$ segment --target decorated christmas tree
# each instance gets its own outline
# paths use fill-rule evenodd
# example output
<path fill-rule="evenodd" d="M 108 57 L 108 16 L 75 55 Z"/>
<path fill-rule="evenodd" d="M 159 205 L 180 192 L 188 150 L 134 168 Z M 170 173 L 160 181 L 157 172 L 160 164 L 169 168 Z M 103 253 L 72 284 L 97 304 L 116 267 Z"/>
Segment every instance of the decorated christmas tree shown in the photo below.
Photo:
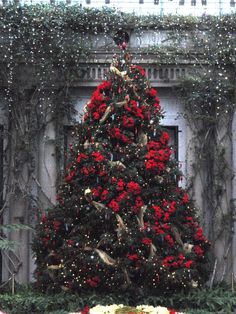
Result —
<path fill-rule="evenodd" d="M 84 110 L 83 124 L 70 151 L 70 159 L 67 166 L 64 182 L 58 189 L 58 204 L 43 214 L 37 228 L 33 247 L 36 258 L 37 268 L 35 272 L 38 286 L 45 290 L 49 288 L 60 288 L 64 290 L 111 292 L 119 289 L 142 289 L 146 291 L 165 291 L 201 285 L 207 278 L 207 266 L 206 252 L 209 245 L 198 222 L 195 209 L 185 190 L 178 186 L 178 182 L 181 176 L 177 163 L 172 156 L 173 151 L 169 145 L 169 135 L 160 124 L 160 120 L 163 116 L 156 90 L 150 87 L 143 68 L 131 63 L 131 55 L 125 51 L 120 58 L 115 55 L 107 79 L 98 86 Z"/>

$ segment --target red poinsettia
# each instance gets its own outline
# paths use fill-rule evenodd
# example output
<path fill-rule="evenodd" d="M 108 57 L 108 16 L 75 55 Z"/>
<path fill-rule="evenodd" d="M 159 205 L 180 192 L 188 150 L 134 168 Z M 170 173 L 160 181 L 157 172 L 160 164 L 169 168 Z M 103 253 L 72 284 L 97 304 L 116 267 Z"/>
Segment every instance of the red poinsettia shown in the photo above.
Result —
<path fill-rule="evenodd" d="M 86 304 L 85 308 L 81 311 L 81 314 L 89 314 L 90 309 Z"/>
<path fill-rule="evenodd" d="M 150 97 L 154 98 L 155 96 L 156 98 L 157 92 L 154 88 L 153 88 L 151 88 L 148 93 Z"/>
<path fill-rule="evenodd" d="M 99 152 L 96 151 L 92 153 L 92 158 L 93 156 L 96 162 L 100 162 L 104 160 L 106 158 Z"/>
<path fill-rule="evenodd" d="M 65 178 L 66 183 L 67 182 L 70 182 L 72 180 L 76 173 L 75 171 L 71 171 Z"/>
<path fill-rule="evenodd" d="M 200 257 L 202 257 L 204 253 L 203 249 L 198 245 L 195 245 L 194 248 L 194 252 Z"/>
<path fill-rule="evenodd" d="M 100 280 L 99 276 L 96 276 L 92 277 L 86 280 L 86 283 L 92 287 L 95 288 L 97 287 L 100 281 Z"/>
<path fill-rule="evenodd" d="M 167 145 L 169 141 L 170 137 L 168 133 L 164 131 L 163 133 L 162 131 L 162 134 L 159 141 L 160 141 L 162 145 Z"/>
<path fill-rule="evenodd" d="M 113 200 L 108 204 L 108 208 L 109 206 L 114 212 L 118 212 L 119 210 L 119 204 L 114 200 Z"/>
<path fill-rule="evenodd" d="M 135 254 L 128 254 L 127 257 L 129 260 L 134 261 L 138 260 L 139 258 L 138 254 L 134 253 Z"/>
<path fill-rule="evenodd" d="M 107 199 L 109 192 L 106 188 L 104 191 L 103 189 L 103 192 L 101 194 L 101 200 L 103 201 Z"/>
<path fill-rule="evenodd" d="M 83 160 L 81 159 L 88 159 L 89 158 L 86 154 L 82 153 L 78 154 L 78 155 L 76 160 L 78 164 L 79 163 Z"/>
<path fill-rule="evenodd" d="M 185 261 L 184 266 L 189 269 L 189 267 L 190 269 L 193 264 L 193 262 L 194 261 L 190 260 L 186 262 Z"/>
<path fill-rule="evenodd" d="M 126 128 L 133 128 L 135 124 L 134 119 L 130 117 L 127 117 L 126 115 L 124 116 L 123 117 L 123 126 Z"/>
<path fill-rule="evenodd" d="M 142 243 L 146 245 L 150 245 L 152 242 L 152 240 L 150 238 L 146 237 L 142 239 Z"/>
<path fill-rule="evenodd" d="M 139 184 L 133 181 L 131 181 L 127 184 L 128 192 L 129 192 L 135 195 L 137 195 L 141 193 L 141 188 Z"/>
<path fill-rule="evenodd" d="M 123 191 L 125 187 L 125 182 L 121 179 L 120 178 L 117 182 L 117 187 L 115 188 L 119 191 Z"/>

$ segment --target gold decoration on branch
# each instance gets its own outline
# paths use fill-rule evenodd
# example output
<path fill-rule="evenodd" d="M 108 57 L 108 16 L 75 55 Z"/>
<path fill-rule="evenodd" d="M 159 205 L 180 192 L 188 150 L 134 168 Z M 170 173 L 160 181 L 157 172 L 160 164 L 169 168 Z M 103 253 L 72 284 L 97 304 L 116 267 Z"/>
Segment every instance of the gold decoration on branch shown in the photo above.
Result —
<path fill-rule="evenodd" d="M 111 257 L 105 252 L 102 250 L 96 248 L 95 250 L 94 248 L 94 250 L 99 256 L 105 264 L 115 267 L 117 263 L 116 260 L 115 260 Z"/>
<path fill-rule="evenodd" d="M 98 211 L 99 211 L 103 210 L 107 208 L 104 204 L 94 201 L 92 201 L 92 205 L 94 205 Z"/>
<path fill-rule="evenodd" d="M 156 246 L 152 243 L 150 245 L 150 251 L 148 259 L 150 260 L 151 259 L 154 257 L 157 250 Z"/>
<path fill-rule="evenodd" d="M 143 229 L 144 227 L 144 219 L 143 221 L 144 212 L 146 211 L 147 207 L 147 205 L 143 205 L 140 209 L 140 211 L 138 215 L 137 217 L 136 215 L 139 227 Z"/>
<path fill-rule="evenodd" d="M 107 107 L 107 108 L 104 114 L 100 120 L 99 123 L 101 124 L 107 120 L 111 113 L 113 109 L 112 106 L 111 106 Z"/>
<path fill-rule="evenodd" d="M 125 286 L 128 286 L 132 284 L 130 283 L 132 283 L 127 270 L 126 268 L 122 268 L 123 274 L 124 272 L 125 282 Z"/>
<path fill-rule="evenodd" d="M 120 108 L 127 104 L 129 102 L 126 100 L 120 102 L 117 102 L 115 105 L 115 107 Z"/>
<path fill-rule="evenodd" d="M 47 265 L 47 269 L 50 270 L 57 270 L 62 268 L 65 266 L 63 264 L 60 264 L 56 265 Z"/>
<path fill-rule="evenodd" d="M 116 168 L 126 169 L 126 166 L 120 161 L 109 161 L 109 163 L 111 166 L 111 168 L 118 167 Z"/>
<path fill-rule="evenodd" d="M 123 220 L 119 214 L 116 214 L 116 218 L 118 223 L 117 233 L 117 237 L 119 238 L 123 235 L 128 231 L 128 229 Z"/>

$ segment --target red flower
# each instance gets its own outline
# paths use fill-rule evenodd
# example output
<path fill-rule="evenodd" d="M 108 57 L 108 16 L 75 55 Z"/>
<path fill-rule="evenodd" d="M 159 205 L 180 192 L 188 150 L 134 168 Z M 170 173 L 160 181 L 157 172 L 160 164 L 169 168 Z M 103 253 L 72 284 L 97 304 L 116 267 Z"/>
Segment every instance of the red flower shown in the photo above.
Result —
<path fill-rule="evenodd" d="M 89 279 L 86 280 L 86 283 L 90 285 L 90 286 L 95 288 L 96 287 L 97 287 L 100 281 L 100 278 L 98 276 L 94 276 L 96 277 L 93 277 Z"/>
<path fill-rule="evenodd" d="M 146 237 L 147 238 L 143 238 L 142 241 L 142 243 L 146 245 L 150 245 L 152 242 L 152 240 L 151 239 Z"/>
<path fill-rule="evenodd" d="M 147 144 L 147 146 L 148 150 L 154 149 L 152 150 L 157 150 L 161 147 L 160 142 L 153 141 L 149 141 Z"/>
<path fill-rule="evenodd" d="M 60 221 L 55 220 L 54 219 L 53 224 L 54 231 L 58 231 L 60 227 L 61 223 Z"/>
<path fill-rule="evenodd" d="M 105 90 L 109 90 L 111 86 L 111 81 L 104 81 L 97 87 L 100 91 Z"/>
<path fill-rule="evenodd" d="M 203 229 L 202 228 L 198 228 L 195 235 L 195 239 L 198 240 L 203 240 L 204 238 L 203 233 Z"/>
<path fill-rule="evenodd" d="M 104 98 L 99 89 L 98 87 L 97 89 L 94 93 L 92 97 L 91 102 L 94 102 L 96 106 L 97 105 L 98 105 L 104 101 Z"/>
<path fill-rule="evenodd" d="M 89 168 L 85 167 L 82 167 L 80 171 L 80 172 L 86 176 L 90 175 L 89 174 Z"/>
<path fill-rule="evenodd" d="M 95 120 L 99 120 L 100 118 L 100 114 L 98 112 L 94 112 L 93 115 L 93 119 Z"/>
<path fill-rule="evenodd" d="M 115 188 L 119 191 L 125 190 L 124 189 L 125 185 L 125 182 L 121 179 L 119 179 L 117 183 L 117 188 Z"/>
<path fill-rule="evenodd" d="M 123 143 L 128 143 L 126 144 L 132 143 L 132 140 L 126 136 L 122 134 L 121 137 L 121 139 Z"/>
<path fill-rule="evenodd" d="M 90 309 L 86 304 L 85 308 L 81 311 L 81 314 L 89 314 Z"/>
<path fill-rule="evenodd" d="M 106 200 L 109 193 L 109 191 L 107 190 L 103 190 L 102 194 L 101 195 L 101 200 L 104 200 L 102 201 Z"/>
<path fill-rule="evenodd" d="M 152 87 L 149 91 L 149 93 L 148 93 L 150 97 L 154 97 L 152 98 L 156 97 L 157 93 L 157 91 L 153 88 Z"/>
<path fill-rule="evenodd" d="M 126 198 L 128 193 L 124 191 L 125 192 L 123 192 L 115 199 L 119 202 L 125 199 Z"/>
<path fill-rule="evenodd" d="M 114 200 L 113 200 L 108 204 L 108 208 L 109 206 L 114 212 L 118 212 L 119 210 L 119 204 Z"/>
<path fill-rule="evenodd" d="M 115 127 L 116 128 L 112 128 L 110 131 L 110 134 L 112 138 L 115 138 L 120 139 L 121 137 L 121 130 L 120 129 Z"/>
<path fill-rule="evenodd" d="M 165 213 L 164 216 L 164 222 L 169 222 L 170 218 L 170 214 L 169 213 Z"/>
<path fill-rule="evenodd" d="M 194 251 L 198 256 L 202 257 L 204 252 L 202 248 L 198 245 L 197 244 L 194 248 Z"/>
<path fill-rule="evenodd" d="M 172 261 L 174 260 L 174 256 L 168 256 L 162 261 L 162 265 L 165 267 L 171 266 Z"/>
<path fill-rule="evenodd" d="M 141 193 L 141 189 L 138 183 L 134 182 L 135 181 L 131 181 L 127 184 L 128 192 L 135 194 L 136 195 L 137 195 Z"/>
<path fill-rule="evenodd" d="M 99 152 L 93 152 L 92 155 L 94 158 L 96 162 L 100 162 L 104 160 L 105 159 L 103 155 Z"/>
<path fill-rule="evenodd" d="M 126 115 L 124 116 L 123 117 L 123 126 L 126 128 L 133 128 L 135 123 L 134 124 L 134 119 L 130 117 L 127 117 Z"/>
<path fill-rule="evenodd" d="M 185 263 L 184 264 L 185 267 L 189 269 L 192 265 L 194 263 L 192 262 L 194 261 L 190 260 Z"/>
<path fill-rule="evenodd" d="M 142 76 L 145 76 L 145 69 L 142 67 L 138 65 L 134 65 L 130 68 L 133 70 L 137 69 Z"/>
<path fill-rule="evenodd" d="M 100 185 L 97 189 L 95 188 L 92 189 L 93 196 L 95 197 L 99 197 L 100 193 L 102 189 L 102 188 Z"/>
<path fill-rule="evenodd" d="M 168 133 L 166 132 L 162 132 L 162 134 L 160 140 L 161 144 L 166 145 L 168 144 L 170 137 Z"/>
<path fill-rule="evenodd" d="M 77 157 L 76 161 L 78 162 L 76 163 L 80 163 L 82 159 L 88 159 L 88 156 L 86 154 L 82 153 L 80 153 Z"/>
<path fill-rule="evenodd" d="M 141 197 L 139 196 L 137 196 L 135 201 L 135 205 L 139 208 L 143 206 L 144 204 L 144 203 Z"/>
<path fill-rule="evenodd" d="M 138 260 L 139 258 L 140 257 L 136 254 L 128 254 L 127 257 L 129 260 L 134 261 Z"/>
<path fill-rule="evenodd" d="M 182 204 L 185 204 L 189 203 L 189 199 L 187 193 L 186 194 L 185 192 L 182 200 Z"/>
<path fill-rule="evenodd" d="M 165 238 L 167 241 L 170 247 L 172 247 L 174 244 L 174 242 L 171 236 L 170 235 L 166 235 Z"/>
<path fill-rule="evenodd" d="M 146 161 L 145 164 L 147 170 L 149 170 L 156 169 L 157 165 L 157 161 L 156 163 L 155 161 L 151 159 L 151 160 Z"/>
<path fill-rule="evenodd" d="M 99 106 L 98 111 L 101 115 L 102 114 L 106 111 L 107 105 L 104 103 L 103 103 Z"/>
<path fill-rule="evenodd" d="M 71 171 L 65 178 L 66 183 L 67 182 L 70 182 L 73 178 L 76 172 L 75 171 Z"/>
<path fill-rule="evenodd" d="M 152 205 L 153 208 L 155 212 L 155 216 L 159 219 L 161 218 L 163 212 L 161 208 L 162 207 L 160 207 L 156 205 Z"/>

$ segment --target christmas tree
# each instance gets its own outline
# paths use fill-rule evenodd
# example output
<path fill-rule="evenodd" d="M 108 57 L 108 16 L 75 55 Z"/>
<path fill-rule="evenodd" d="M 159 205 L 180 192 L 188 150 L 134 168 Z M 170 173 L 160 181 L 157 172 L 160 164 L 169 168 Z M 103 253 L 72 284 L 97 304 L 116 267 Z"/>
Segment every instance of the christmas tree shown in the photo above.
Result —
<path fill-rule="evenodd" d="M 121 57 L 114 56 L 107 80 L 99 85 L 84 109 L 83 126 L 78 133 L 75 143 L 71 148 L 70 156 L 63 184 L 59 187 L 58 204 L 43 214 L 37 227 L 33 248 L 35 253 L 37 266 L 35 273 L 38 285 L 43 289 L 59 287 L 64 290 L 88 291 L 89 289 L 104 293 L 119 289 L 135 289 L 140 288 L 146 291 L 164 291 L 201 285 L 207 277 L 207 263 L 206 252 L 209 245 L 198 222 L 195 209 L 185 190 L 177 186 L 181 175 L 177 163 L 172 157 L 173 151 L 168 145 L 169 135 L 160 124 L 160 120 L 163 116 L 156 90 L 150 87 L 143 68 L 131 63 L 131 55 L 125 51 Z"/>

